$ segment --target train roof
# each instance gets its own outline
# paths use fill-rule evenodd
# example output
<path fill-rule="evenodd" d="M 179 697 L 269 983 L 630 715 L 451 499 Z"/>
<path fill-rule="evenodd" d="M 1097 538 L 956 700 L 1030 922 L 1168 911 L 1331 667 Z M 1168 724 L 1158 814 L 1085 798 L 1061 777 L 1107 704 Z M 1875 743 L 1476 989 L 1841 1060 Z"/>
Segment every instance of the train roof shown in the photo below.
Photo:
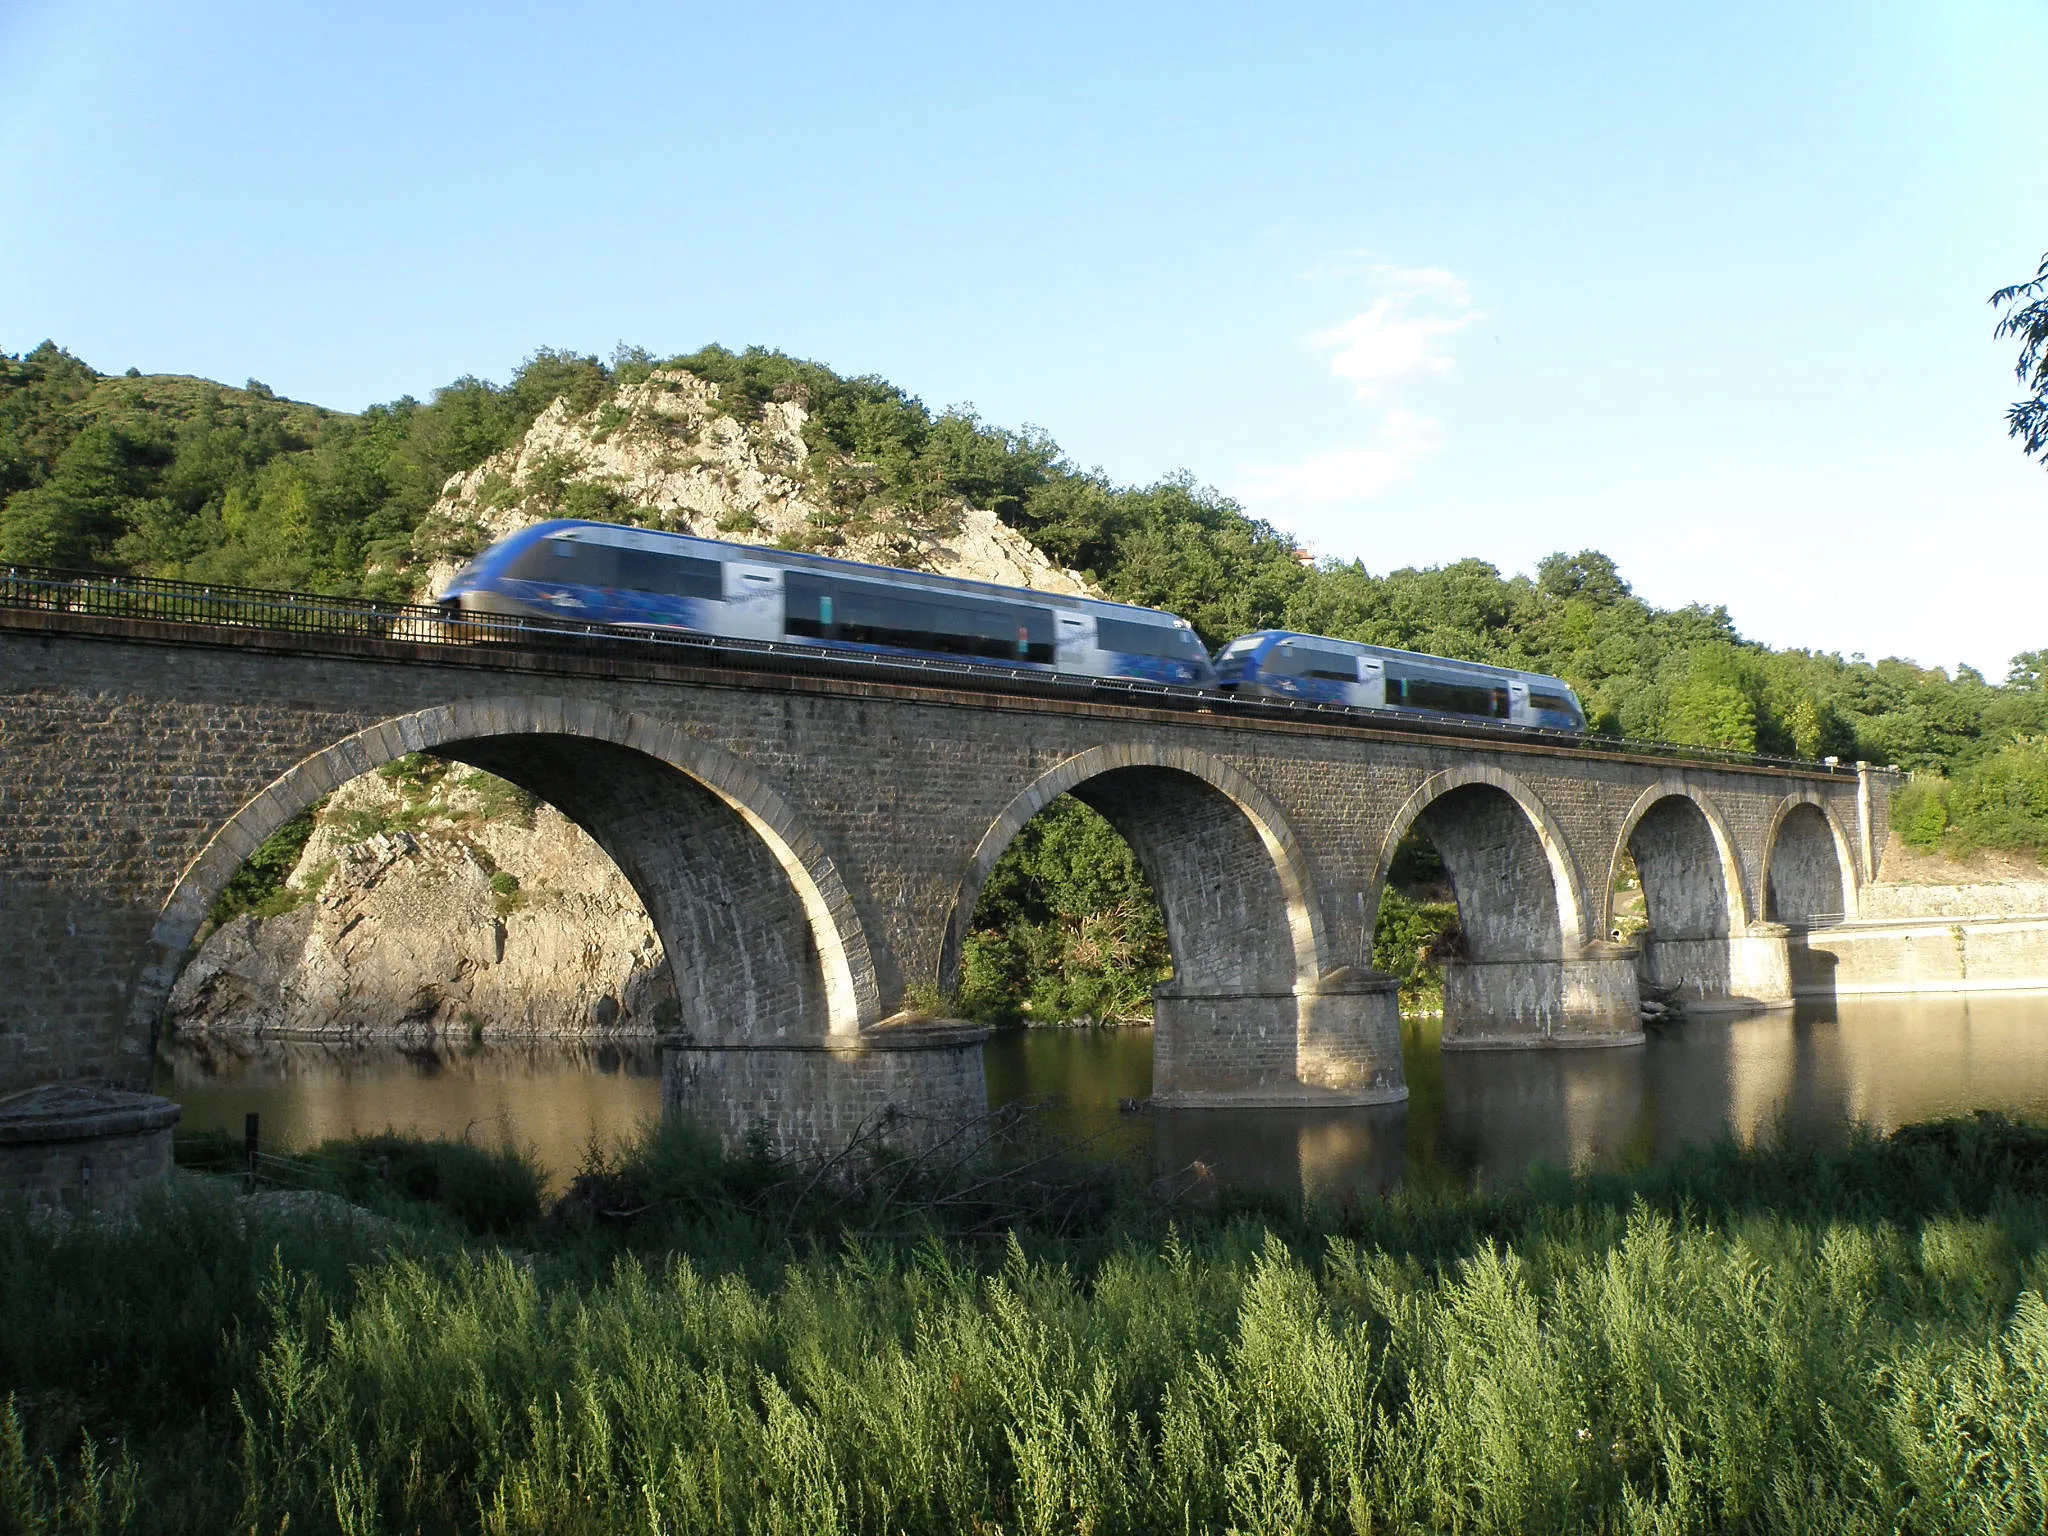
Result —
<path fill-rule="evenodd" d="M 571 519 L 555 519 L 527 526 L 497 542 L 503 544 L 586 530 L 605 536 L 597 541 L 629 548 L 655 548 L 675 541 L 701 545 L 769 563 L 798 567 L 817 567 L 917 583 L 1015 598 L 1028 596 L 1051 604 L 1143 622 L 1148 620 L 1169 627 L 1192 627 L 1185 619 L 1166 611 L 1096 599 L 882 565 L 798 551 L 712 539 L 695 534 L 635 528 L 628 525 Z"/>
<path fill-rule="evenodd" d="M 1252 632 L 1229 643 L 1235 644 L 1242 640 L 1267 638 L 1308 640 L 1339 647 L 1352 653 L 1404 659 L 1427 664 L 1444 665 L 1494 676 L 1506 675 L 1532 682 L 1551 683 L 1576 697 L 1575 692 L 1566 681 L 1553 675 L 1536 673 L 1489 663 L 1483 663 L 1297 631 L 1267 629 Z"/>

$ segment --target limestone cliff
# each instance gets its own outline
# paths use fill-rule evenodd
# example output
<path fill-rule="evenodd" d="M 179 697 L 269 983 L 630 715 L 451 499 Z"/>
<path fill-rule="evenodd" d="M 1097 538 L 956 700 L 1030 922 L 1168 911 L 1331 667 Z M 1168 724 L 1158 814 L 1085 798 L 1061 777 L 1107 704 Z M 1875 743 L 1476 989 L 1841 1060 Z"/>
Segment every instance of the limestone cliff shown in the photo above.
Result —
<path fill-rule="evenodd" d="M 239 915 L 209 935 L 177 983 L 168 1020 L 174 1029 L 301 1034 L 335 1039 L 365 1035 L 464 1036 L 648 1033 L 672 1020 L 674 1003 L 662 947 L 631 887 L 590 839 L 558 813 L 489 776 L 418 759 L 353 781 L 326 802 L 289 882 L 298 904 L 269 916 Z"/>

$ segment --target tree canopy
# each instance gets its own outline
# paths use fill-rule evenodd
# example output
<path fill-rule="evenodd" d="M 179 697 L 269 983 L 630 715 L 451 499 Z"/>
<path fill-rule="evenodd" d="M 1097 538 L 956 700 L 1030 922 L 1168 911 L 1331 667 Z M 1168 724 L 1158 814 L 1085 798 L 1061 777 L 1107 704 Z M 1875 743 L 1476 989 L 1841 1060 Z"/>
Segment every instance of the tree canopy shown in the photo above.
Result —
<path fill-rule="evenodd" d="M 2022 345 L 2014 373 L 2024 389 L 2032 391 L 2031 398 L 2016 402 L 2008 409 L 2009 434 L 2021 441 L 2024 451 L 2048 464 L 2048 254 L 2044 254 L 2034 279 L 2002 288 L 1992 295 L 1991 304 L 2004 312 L 1993 332 L 1999 338 L 2016 338 Z"/>

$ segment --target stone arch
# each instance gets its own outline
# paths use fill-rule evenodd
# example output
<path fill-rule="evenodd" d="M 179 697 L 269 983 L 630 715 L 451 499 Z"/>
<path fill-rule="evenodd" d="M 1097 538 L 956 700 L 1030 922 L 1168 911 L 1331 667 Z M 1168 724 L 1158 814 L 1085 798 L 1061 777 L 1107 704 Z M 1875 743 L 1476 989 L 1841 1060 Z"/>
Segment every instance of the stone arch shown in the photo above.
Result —
<path fill-rule="evenodd" d="M 1187 748 L 1134 744 L 1095 747 L 1067 759 L 1038 777 L 1009 803 L 981 839 L 957 888 L 940 958 L 941 989 L 955 987 L 974 908 L 994 864 L 1024 826 L 1062 793 L 1071 793 L 1104 816 L 1131 845 L 1161 904 L 1175 961 L 1175 987 L 1214 991 L 1288 992 L 1314 983 L 1324 970 L 1324 930 L 1307 857 L 1277 806 L 1241 772 L 1205 753 Z"/>
<path fill-rule="evenodd" d="M 1633 853 L 1642 879 L 1652 930 L 1675 939 L 1721 938 L 1747 929 L 1751 912 L 1734 836 L 1719 808 L 1683 773 L 1666 772 L 1642 792 L 1627 813 L 1610 859 L 1599 932 L 1609 932 L 1613 923 L 1613 891 L 1624 854 Z M 1640 836 L 1644 847 L 1633 848 Z"/>
<path fill-rule="evenodd" d="M 1761 882 L 1767 920 L 1808 928 L 1816 917 L 1837 921 L 1854 916 L 1860 888 L 1852 846 L 1828 802 L 1814 790 L 1804 788 L 1787 796 L 1774 811 L 1766 840 Z"/>
<path fill-rule="evenodd" d="M 1443 856 L 1459 898 L 1461 923 L 1475 958 L 1557 958 L 1576 955 L 1585 947 L 1588 935 L 1578 871 L 1552 814 L 1534 790 L 1518 778 L 1491 765 L 1470 764 L 1433 774 L 1410 795 L 1387 829 L 1366 901 L 1367 912 L 1376 911 L 1400 841 L 1419 823 Z M 1477 899 L 1477 887 L 1490 879 L 1522 898 L 1502 905 Z"/>
<path fill-rule="evenodd" d="M 830 857 L 788 801 L 731 753 L 671 726 L 591 702 L 548 698 L 467 700 L 385 720 L 306 757 L 245 804 L 207 843 L 181 874 L 152 931 L 152 957 L 136 991 L 133 1024 L 146 1034 L 159 1016 L 180 960 L 219 893 L 252 852 L 283 824 L 350 780 L 412 752 L 448 757 L 502 776 L 555 806 L 597 840 L 641 897 L 668 951 L 685 1027 L 705 1036 L 756 1039 L 852 1035 L 881 1016 L 874 964 L 851 897 Z"/>

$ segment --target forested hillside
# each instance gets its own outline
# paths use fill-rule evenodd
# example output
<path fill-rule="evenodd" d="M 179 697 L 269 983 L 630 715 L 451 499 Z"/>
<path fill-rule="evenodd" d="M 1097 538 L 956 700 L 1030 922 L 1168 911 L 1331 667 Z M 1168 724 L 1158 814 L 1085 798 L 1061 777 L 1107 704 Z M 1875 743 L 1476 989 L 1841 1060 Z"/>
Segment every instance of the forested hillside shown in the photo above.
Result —
<path fill-rule="evenodd" d="M 1276 625 L 1560 674 L 1579 690 L 1598 730 L 1684 744 L 1901 764 L 1922 780 L 1902 804 L 1901 832 L 1924 845 L 2048 848 L 2048 650 L 2018 656 L 2005 679 L 1820 653 L 1771 650 L 1741 638 L 1723 608 L 1657 609 L 1637 598 L 1611 560 L 1594 551 L 1549 556 L 1532 576 L 1506 577 L 1482 559 L 1374 574 L 1356 561 L 1301 565 L 1292 539 L 1183 475 L 1132 488 L 1074 466 L 1044 433 L 991 426 L 963 408 L 934 412 L 896 386 L 758 348 L 737 354 L 716 346 L 666 361 L 623 347 L 609 359 L 540 350 L 503 386 L 472 377 L 354 415 L 280 399 L 254 379 L 239 389 L 179 376 L 107 376 L 48 342 L 22 357 L 0 357 L 0 560 L 395 598 L 420 596 L 430 561 L 448 556 L 446 530 L 423 527 L 448 481 L 515 445 L 557 398 L 595 422 L 595 436 L 631 426 L 617 392 L 678 367 L 716 386 L 716 409 L 753 433 L 774 401 L 799 405 L 807 462 L 791 467 L 817 511 L 786 542 L 828 551 L 888 522 L 927 527 L 965 504 L 984 509 L 1114 597 L 1187 615 L 1212 645 L 1247 630 Z M 1022 1000 L 1049 975 L 1092 978 L 1038 997 L 1050 1011 L 1116 1009 L 1130 1000 L 1108 971 L 1153 971 L 1163 951 L 1136 872 L 1074 806 L 1070 827 L 1040 834 L 1016 856 L 1044 865 L 1043 877 L 1012 891 L 1015 941 L 982 954 L 981 982 Z M 537 504 L 550 513 L 652 523 L 658 515 L 587 475 L 563 474 Z"/>

